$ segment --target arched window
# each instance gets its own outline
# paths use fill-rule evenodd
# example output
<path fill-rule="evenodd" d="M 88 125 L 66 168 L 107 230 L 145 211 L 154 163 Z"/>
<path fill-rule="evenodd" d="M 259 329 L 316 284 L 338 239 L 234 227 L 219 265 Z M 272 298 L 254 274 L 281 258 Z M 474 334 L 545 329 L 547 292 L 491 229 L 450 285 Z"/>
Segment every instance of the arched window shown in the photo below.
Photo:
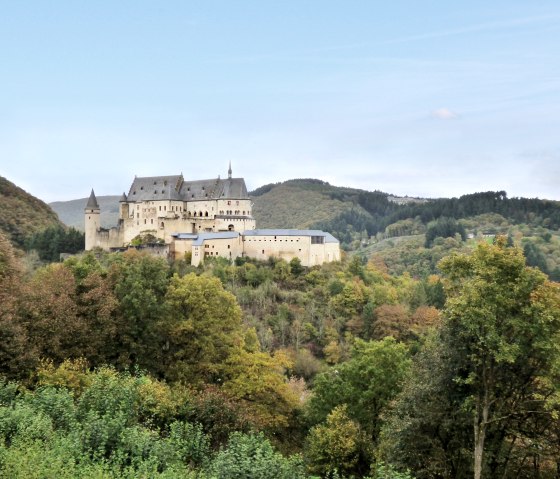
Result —
<path fill-rule="evenodd" d="M 164 222 L 161 222 L 161 228 L 164 228 Z"/>
<path fill-rule="evenodd" d="M 200 211 L 199 214 L 200 217 L 204 216 L 203 215 L 202 211 Z"/>
<path fill-rule="evenodd" d="M 204 216 L 207 217 L 209 216 L 208 212 L 206 211 Z"/>
<path fill-rule="evenodd" d="M 231 225 L 231 223 L 228 227 L 228 231 L 234 231 L 234 225 Z"/>

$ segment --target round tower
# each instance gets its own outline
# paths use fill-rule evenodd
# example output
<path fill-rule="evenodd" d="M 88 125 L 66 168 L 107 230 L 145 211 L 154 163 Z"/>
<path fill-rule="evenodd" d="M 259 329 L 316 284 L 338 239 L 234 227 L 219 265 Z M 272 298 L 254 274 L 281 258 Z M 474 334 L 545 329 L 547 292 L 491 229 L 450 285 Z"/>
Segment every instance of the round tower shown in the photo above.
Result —
<path fill-rule="evenodd" d="M 123 221 L 129 218 L 129 205 L 127 201 L 127 197 L 124 191 L 119 201 L 120 207 L 120 214 L 119 219 Z"/>
<path fill-rule="evenodd" d="M 100 209 L 95 195 L 93 189 L 92 190 L 89 199 L 85 208 L 85 250 L 87 251 L 92 249 L 96 246 L 97 240 L 97 233 L 100 226 Z"/>

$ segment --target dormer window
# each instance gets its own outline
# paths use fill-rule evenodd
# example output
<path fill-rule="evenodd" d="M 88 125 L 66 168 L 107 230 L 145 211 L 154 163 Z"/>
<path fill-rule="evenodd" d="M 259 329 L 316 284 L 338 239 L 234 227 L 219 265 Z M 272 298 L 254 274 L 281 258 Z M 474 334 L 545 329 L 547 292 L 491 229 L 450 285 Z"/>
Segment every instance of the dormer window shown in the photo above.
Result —
<path fill-rule="evenodd" d="M 140 189 L 143 190 L 143 186 L 142 185 Z"/>

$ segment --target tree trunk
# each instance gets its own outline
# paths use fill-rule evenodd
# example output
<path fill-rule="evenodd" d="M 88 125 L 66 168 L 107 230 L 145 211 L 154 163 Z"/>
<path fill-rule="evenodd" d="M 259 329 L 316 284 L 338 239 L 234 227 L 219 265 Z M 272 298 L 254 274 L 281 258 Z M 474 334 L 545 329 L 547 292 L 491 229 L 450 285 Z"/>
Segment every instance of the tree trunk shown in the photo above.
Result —
<path fill-rule="evenodd" d="M 488 389 L 485 388 L 483 397 L 478 400 L 474 422 L 474 479 L 482 479 L 483 458 L 485 437 L 488 421 L 489 410 Z"/>

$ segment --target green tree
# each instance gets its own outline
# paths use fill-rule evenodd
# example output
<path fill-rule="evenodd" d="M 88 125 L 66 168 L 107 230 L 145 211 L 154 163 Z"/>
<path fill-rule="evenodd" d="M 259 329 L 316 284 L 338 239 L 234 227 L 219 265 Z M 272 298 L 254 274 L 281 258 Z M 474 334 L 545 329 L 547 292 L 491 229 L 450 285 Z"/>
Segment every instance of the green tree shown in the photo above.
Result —
<path fill-rule="evenodd" d="M 335 407 L 346 404 L 349 417 L 357 421 L 371 439 L 376 440 L 381 423 L 380 415 L 389 402 L 399 392 L 410 365 L 406 346 L 397 342 L 392 338 L 388 337 L 380 341 L 373 341 L 367 342 L 357 339 L 349 360 L 341 364 L 334 366 L 328 371 L 318 375 L 315 379 L 314 393 L 308 404 L 308 415 L 314 423 L 322 422 Z"/>
<path fill-rule="evenodd" d="M 532 413 L 545 414 L 541 399 L 551 395 L 559 378 L 554 375 L 559 353 L 560 335 L 560 291 L 558 286 L 547 281 L 545 275 L 536 269 L 525 267 L 525 259 L 520 249 L 507 247 L 505 237 L 501 237 L 492 245 L 481 243 L 471 255 L 454 255 L 440 262 L 440 268 L 447 276 L 447 301 L 444 313 L 449 330 L 447 347 L 458 355 L 458 367 L 455 373 L 455 381 L 464 384 L 467 393 L 462 406 L 473 415 L 473 469 L 475 479 L 480 479 L 488 468 L 486 441 L 489 432 L 504 438 L 520 416 L 530 417 Z"/>
<path fill-rule="evenodd" d="M 304 479 L 306 476 L 301 458 L 297 456 L 286 458 L 274 450 L 269 441 L 261 434 L 254 434 L 248 435 L 236 432 L 231 435 L 227 447 L 218 452 L 209 469 L 211 477 L 219 479 L 245 478 L 258 479 Z"/>
<path fill-rule="evenodd" d="M 162 326 L 167 344 L 167 358 L 165 374 L 170 380 L 178 380 L 197 383 L 223 381 L 225 372 L 225 363 L 236 347 L 243 343 L 241 324 L 241 310 L 232 294 L 224 290 L 220 281 L 216 278 L 197 276 L 192 273 L 181 278 L 175 274 L 172 278 L 165 298 L 167 309 L 167 316 Z"/>
<path fill-rule="evenodd" d="M 169 266 L 164 259 L 133 251 L 124 254 L 113 256 L 108 275 L 108 281 L 112 285 L 113 293 L 118 303 L 118 307 L 115 313 L 116 333 L 113 360 L 119 367 L 139 366 L 153 372 L 159 371 L 161 364 L 161 351 L 164 344 L 160 334 L 157 329 L 158 322 L 164 317 L 165 311 L 164 299 L 167 290 Z"/>
<path fill-rule="evenodd" d="M 327 476 L 339 473 L 344 475 L 357 474 L 361 475 L 368 471 L 372 453 L 367 449 L 367 438 L 357 422 L 348 417 L 346 404 L 336 407 L 327 417 L 325 423 L 312 428 L 307 439 L 305 454 L 311 472 Z"/>

